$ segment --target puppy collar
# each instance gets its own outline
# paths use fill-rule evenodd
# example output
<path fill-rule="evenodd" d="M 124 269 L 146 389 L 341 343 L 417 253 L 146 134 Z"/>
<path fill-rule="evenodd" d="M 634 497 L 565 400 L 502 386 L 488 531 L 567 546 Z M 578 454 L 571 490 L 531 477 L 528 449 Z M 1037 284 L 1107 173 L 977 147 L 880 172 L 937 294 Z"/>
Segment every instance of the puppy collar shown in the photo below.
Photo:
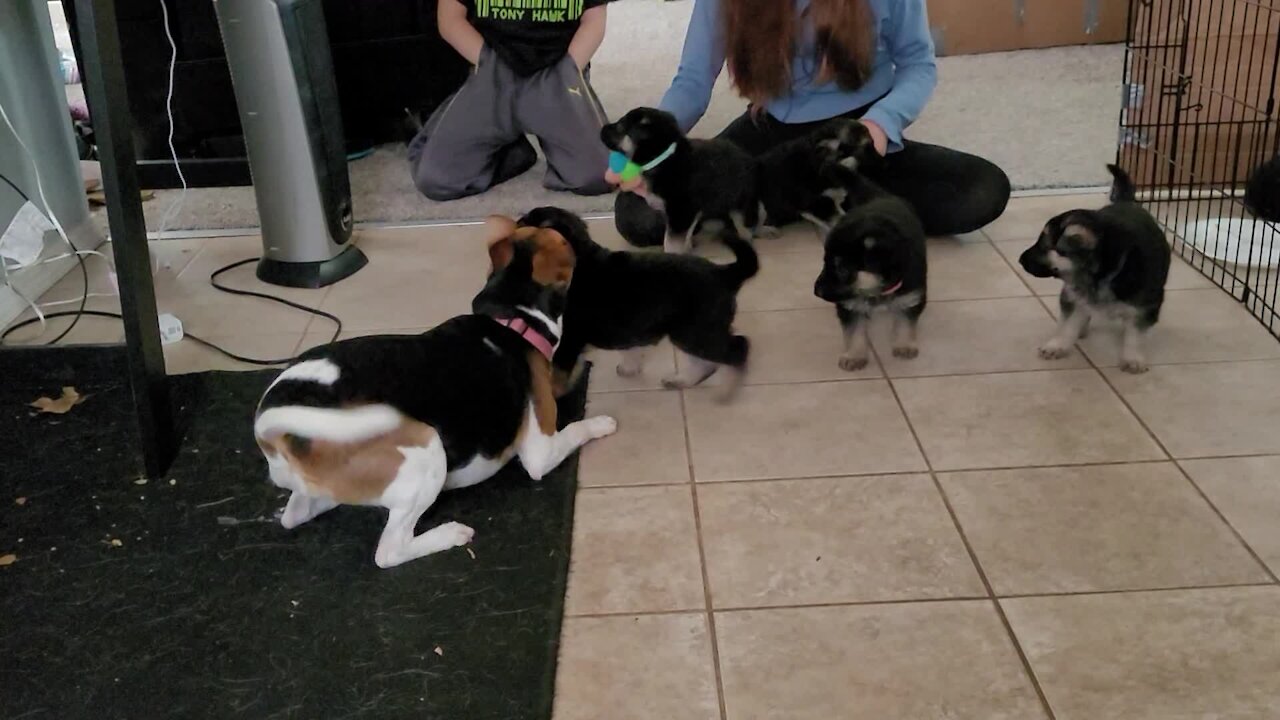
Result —
<path fill-rule="evenodd" d="M 553 357 L 555 349 L 553 341 L 545 336 L 540 330 L 521 317 L 502 318 L 494 317 L 495 322 L 515 332 L 550 361 Z"/>
<path fill-rule="evenodd" d="M 673 143 L 660 154 L 652 160 L 640 166 L 642 170 L 646 171 L 654 169 L 672 156 L 676 150 L 677 146 L 676 143 Z"/>

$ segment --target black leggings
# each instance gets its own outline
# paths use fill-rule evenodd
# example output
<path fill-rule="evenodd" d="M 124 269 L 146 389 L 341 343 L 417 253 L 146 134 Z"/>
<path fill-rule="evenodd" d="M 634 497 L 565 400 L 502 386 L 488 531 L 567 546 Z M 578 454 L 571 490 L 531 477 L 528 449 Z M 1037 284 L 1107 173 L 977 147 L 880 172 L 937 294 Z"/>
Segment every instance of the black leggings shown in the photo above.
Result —
<path fill-rule="evenodd" d="M 998 166 L 980 157 L 935 145 L 906 141 L 902 150 L 888 155 L 877 167 L 867 169 L 867 175 L 887 190 L 903 198 L 913 206 L 930 236 L 944 236 L 974 231 L 988 224 L 1003 213 L 1011 193 L 1008 177 Z M 721 132 L 718 138 L 732 141 L 753 156 L 758 156 L 779 144 L 808 134 L 826 121 L 791 124 L 783 123 L 764 112 L 756 118 L 745 112 Z M 615 200 L 615 222 L 620 233 L 634 246 L 661 245 L 665 234 L 665 219 L 634 193 L 620 193 Z M 860 117 L 860 109 L 849 113 L 845 117 Z"/>

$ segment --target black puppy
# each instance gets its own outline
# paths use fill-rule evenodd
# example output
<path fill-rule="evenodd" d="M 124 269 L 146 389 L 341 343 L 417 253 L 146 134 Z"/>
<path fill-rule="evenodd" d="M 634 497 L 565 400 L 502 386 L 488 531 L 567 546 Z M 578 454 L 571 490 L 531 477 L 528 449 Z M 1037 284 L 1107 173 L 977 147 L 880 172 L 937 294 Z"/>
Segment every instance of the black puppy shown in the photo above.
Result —
<path fill-rule="evenodd" d="M 1020 255 L 1020 264 L 1032 276 L 1061 278 L 1064 283 L 1060 298 L 1060 319 L 1057 333 L 1038 350 L 1043 359 L 1065 358 L 1076 341 L 1086 332 L 1092 316 L 1118 318 L 1124 325 L 1121 368 L 1129 373 L 1144 373 L 1148 368 L 1141 346 L 1144 334 L 1158 321 L 1171 260 L 1171 250 L 1160 224 L 1136 202 L 1135 189 L 1128 175 L 1115 165 L 1107 165 L 1114 179 L 1110 198 L 1113 203 L 1099 210 L 1076 209 L 1056 216 L 1046 224 L 1035 244 Z"/>
<path fill-rule="evenodd" d="M 835 163 L 849 170 L 864 170 L 879 158 L 870 135 L 865 126 L 856 119 L 837 118 L 821 125 L 810 134 L 778 145 L 759 158 L 757 186 L 765 213 L 764 222 L 771 226 L 778 227 L 806 219 L 826 231 L 845 210 L 848 190 L 842 176 L 828 171 L 830 164 Z"/>
<path fill-rule="evenodd" d="M 519 225 L 554 229 L 567 239 L 575 252 L 576 266 L 566 303 L 563 337 L 553 359 L 560 385 L 566 386 L 586 346 L 628 351 L 617 368 L 618 375 L 631 376 L 641 373 L 644 351 L 667 336 L 687 357 L 682 373 L 662 381 L 670 389 L 696 386 L 722 366 L 730 368 L 734 376 L 726 389 L 726 399 L 739 387 L 749 354 L 749 340 L 731 330 L 736 313 L 736 294 L 745 282 L 758 272 L 758 258 L 750 243 L 728 235 L 724 240 L 736 256 L 732 264 L 720 265 L 699 256 L 636 252 L 612 251 L 592 241 L 586 224 L 575 214 L 552 206 L 534 209 L 519 220 Z"/>
<path fill-rule="evenodd" d="M 851 207 L 829 231 L 824 244 L 824 265 L 814 287 L 815 296 L 837 305 L 837 314 L 845 336 L 845 351 L 838 363 L 843 370 L 855 371 L 865 367 L 869 358 L 867 327 L 872 311 L 886 309 L 895 314 L 893 354 L 904 359 L 918 356 L 916 327 L 927 301 L 926 236 L 922 225 L 913 209 L 903 200 L 887 192 L 856 172 L 836 173 L 845 180 Z"/>
<path fill-rule="evenodd" d="M 754 160 L 735 144 L 725 140 L 690 140 L 680 129 L 674 116 L 666 112 L 650 108 L 636 108 L 617 121 L 602 128 L 601 139 L 609 149 L 622 153 L 642 168 L 647 187 L 646 200 L 665 215 L 667 224 L 664 248 L 667 252 L 686 252 L 691 249 L 694 233 L 700 224 L 716 221 L 723 225 L 723 236 L 749 242 L 759 223 L 759 206 Z"/>

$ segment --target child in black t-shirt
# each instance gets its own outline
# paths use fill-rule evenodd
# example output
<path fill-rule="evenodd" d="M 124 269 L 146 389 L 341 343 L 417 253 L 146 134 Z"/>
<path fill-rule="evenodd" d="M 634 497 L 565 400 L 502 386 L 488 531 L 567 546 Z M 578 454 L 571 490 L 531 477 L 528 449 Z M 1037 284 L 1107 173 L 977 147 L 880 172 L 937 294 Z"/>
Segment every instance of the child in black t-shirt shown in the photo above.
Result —
<path fill-rule="evenodd" d="M 589 83 L 586 67 L 604 38 L 607 0 L 439 0 L 437 13 L 440 36 L 476 67 L 462 88 L 439 107 L 410 144 L 409 156 L 415 184 L 424 195 L 435 200 L 449 200 L 476 194 L 523 173 L 536 163 L 536 153 L 526 134 L 537 136 L 549 165 L 543 184 L 546 188 L 591 195 L 610 191 L 603 178 L 609 153 L 598 137 L 607 116 Z"/>

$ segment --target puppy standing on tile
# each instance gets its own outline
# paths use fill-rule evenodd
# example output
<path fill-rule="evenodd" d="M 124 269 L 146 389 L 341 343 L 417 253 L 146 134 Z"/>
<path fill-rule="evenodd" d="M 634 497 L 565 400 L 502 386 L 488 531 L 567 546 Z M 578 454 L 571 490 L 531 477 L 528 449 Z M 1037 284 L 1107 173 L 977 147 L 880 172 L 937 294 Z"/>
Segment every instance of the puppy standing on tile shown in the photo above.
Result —
<path fill-rule="evenodd" d="M 1136 189 L 1127 174 L 1115 165 L 1107 165 L 1114 179 L 1110 205 L 1098 210 L 1072 210 L 1054 217 L 1045 225 L 1036 243 L 1021 254 L 1019 262 L 1030 275 L 1043 278 L 1054 277 L 1063 280 L 1058 330 L 1039 350 L 1041 357 L 1052 360 L 1067 356 L 1078 339 L 1085 335 L 1093 318 L 1118 320 L 1122 325 L 1121 369 L 1132 374 L 1149 370 L 1143 348 L 1145 335 L 1159 320 L 1171 259 L 1171 249 L 1159 224 L 1136 200 Z"/>
<path fill-rule="evenodd" d="M 824 243 L 823 268 L 815 283 L 814 294 L 821 299 L 835 304 L 845 340 L 845 349 L 839 360 L 840 369 L 859 371 L 869 363 L 868 326 L 873 312 L 880 310 L 891 312 L 894 320 L 893 355 L 910 360 L 918 355 L 917 324 L 927 302 L 926 236 L 920 220 L 908 203 L 884 190 L 846 165 L 835 164 L 827 168 L 844 178 L 850 208 L 827 233 Z"/>
<path fill-rule="evenodd" d="M 625 351 L 616 372 L 624 378 L 640 374 L 645 351 L 667 336 L 683 354 L 680 373 L 662 380 L 666 388 L 685 388 L 698 385 L 720 368 L 731 374 L 722 398 L 728 400 L 742 383 L 750 349 L 749 339 L 733 331 L 739 289 L 759 270 L 758 258 L 750 243 L 731 236 L 724 238 L 736 261 L 723 265 L 695 255 L 612 251 L 592 241 L 586 224 L 575 214 L 552 206 L 532 210 L 518 221 L 521 226 L 552 229 L 568 240 L 578 261 L 568 293 L 563 339 L 553 359 L 561 385 L 570 384 L 564 379 L 574 371 L 584 350 L 589 347 Z"/>

